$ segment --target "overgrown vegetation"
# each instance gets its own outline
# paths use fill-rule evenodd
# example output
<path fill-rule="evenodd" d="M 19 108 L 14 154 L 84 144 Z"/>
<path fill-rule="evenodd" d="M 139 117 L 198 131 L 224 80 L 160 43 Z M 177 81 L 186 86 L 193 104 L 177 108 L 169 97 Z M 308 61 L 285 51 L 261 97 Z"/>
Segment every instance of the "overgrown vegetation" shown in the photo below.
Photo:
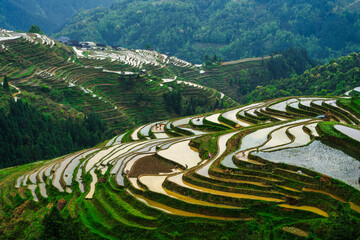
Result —
<path fill-rule="evenodd" d="M 126 0 L 113 3 L 109 8 L 100 7 L 87 11 L 82 11 L 70 20 L 56 36 L 69 36 L 74 39 L 83 40 L 90 40 L 130 48 L 143 48 L 148 44 L 162 52 L 168 52 L 181 58 L 196 63 L 201 63 L 204 55 L 216 55 L 226 61 L 250 57 L 265 56 L 276 50 L 283 50 L 292 46 L 301 47 L 307 50 L 312 58 L 327 60 L 348 54 L 359 49 L 359 36 L 360 36 L 358 4 L 351 1 L 338 0 L 330 2 L 326 0 L 311 2 L 303 0 L 299 1 L 282 0 L 266 1 L 259 0 L 241 1 L 226 0 L 222 1 L 193 0 L 189 1 L 160 1 L 156 0 L 146 1 L 138 0 L 134 1 Z"/>
<path fill-rule="evenodd" d="M 289 77 L 296 76 L 313 67 L 318 63 L 310 58 L 304 49 L 290 48 L 286 50 L 273 52 L 270 57 L 262 57 L 246 60 L 238 60 L 230 62 L 221 63 L 221 60 L 216 56 L 206 56 L 205 61 L 203 64 L 204 72 L 205 73 L 199 74 L 196 70 L 190 71 L 189 70 L 179 73 L 179 76 L 189 81 L 193 81 L 202 85 L 217 89 L 241 103 L 247 103 L 254 100 L 249 95 L 256 89 L 261 88 L 269 84 L 273 84 L 274 80 Z M 278 92 L 271 93 L 283 96 L 287 96 L 283 89 Z"/>
<path fill-rule="evenodd" d="M 358 53 L 353 53 L 348 56 L 343 56 L 336 60 L 332 59 L 328 64 L 323 65 L 319 65 L 309 70 L 306 70 L 303 74 L 294 76 L 289 78 L 282 78 L 265 85 L 259 86 L 248 94 L 246 97 L 247 102 L 250 101 L 254 101 L 254 102 L 278 97 L 289 96 L 311 95 L 320 96 L 336 96 L 342 94 L 346 91 L 358 86 L 360 79 L 359 74 L 360 60 L 359 62 L 360 57 Z"/>
<path fill-rule="evenodd" d="M 20 100 L 16 102 L 12 101 L 8 104 L 9 112 L 3 110 L 0 114 L 0 145 L 0 168 L 14 166 L 31 162 L 42 159 L 49 159 L 94 146 L 100 142 L 106 140 L 111 136 L 104 122 L 98 116 L 91 114 L 82 119 L 73 119 L 59 120 L 54 116 L 40 112 L 40 111 L 26 102 Z"/>

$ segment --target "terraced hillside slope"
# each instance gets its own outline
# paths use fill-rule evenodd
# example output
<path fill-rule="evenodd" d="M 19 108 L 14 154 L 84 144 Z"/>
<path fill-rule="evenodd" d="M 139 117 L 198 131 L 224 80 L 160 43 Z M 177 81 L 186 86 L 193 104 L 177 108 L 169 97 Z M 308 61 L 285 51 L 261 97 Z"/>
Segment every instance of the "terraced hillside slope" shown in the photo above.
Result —
<path fill-rule="evenodd" d="M 113 49 L 109 47 L 96 47 L 86 50 L 81 50 L 63 45 L 44 35 L 25 33 L 17 33 L 5 30 L 0 31 L 0 71 L 2 75 L 6 75 L 14 88 L 19 91 L 15 99 L 23 98 L 25 92 L 35 94 L 58 104 L 67 105 L 76 110 L 88 114 L 93 112 L 100 116 L 114 132 L 120 133 L 127 129 L 152 121 L 182 116 L 189 112 L 193 114 L 217 109 L 226 106 L 237 106 L 236 102 L 213 89 L 195 86 L 178 86 L 180 94 L 177 101 L 182 107 L 175 112 L 172 107 L 168 105 L 164 95 L 171 95 L 172 88 L 163 84 L 163 80 L 174 76 L 173 69 L 194 69 L 193 65 L 177 58 L 168 56 L 154 51 L 143 50 Z M 196 95 L 208 100 L 197 105 L 192 100 Z M 199 108 L 188 111 L 190 102 Z"/>
<path fill-rule="evenodd" d="M 46 227 L 50 219 L 67 218 L 78 223 L 80 233 L 92 238 L 155 239 L 232 239 L 236 238 L 257 239 L 282 239 L 315 237 L 323 239 L 333 239 L 334 235 L 349 239 L 357 239 L 360 235 L 358 227 L 360 222 L 360 187 L 359 178 L 360 114 L 350 109 L 360 107 L 356 99 L 336 97 L 327 98 L 305 96 L 276 99 L 210 113 L 188 117 L 148 123 L 105 142 L 103 146 L 85 150 L 55 159 L 0 171 L 0 215 L 2 236 L 12 236 L 16 238 L 44 236 L 50 234 Z M 25 229 L 18 229 L 19 222 Z"/>

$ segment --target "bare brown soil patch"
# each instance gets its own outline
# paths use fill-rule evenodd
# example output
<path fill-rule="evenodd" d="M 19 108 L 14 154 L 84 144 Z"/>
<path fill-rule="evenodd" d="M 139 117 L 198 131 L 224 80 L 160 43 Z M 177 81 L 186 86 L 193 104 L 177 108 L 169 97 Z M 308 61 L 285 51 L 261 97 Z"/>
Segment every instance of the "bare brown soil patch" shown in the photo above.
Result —
<path fill-rule="evenodd" d="M 141 175 L 146 174 L 153 175 L 151 174 L 167 173 L 171 173 L 173 168 L 175 167 L 175 165 L 165 161 L 158 157 L 154 156 L 149 156 L 140 159 L 134 164 L 128 176 L 132 178 L 136 178 Z"/>

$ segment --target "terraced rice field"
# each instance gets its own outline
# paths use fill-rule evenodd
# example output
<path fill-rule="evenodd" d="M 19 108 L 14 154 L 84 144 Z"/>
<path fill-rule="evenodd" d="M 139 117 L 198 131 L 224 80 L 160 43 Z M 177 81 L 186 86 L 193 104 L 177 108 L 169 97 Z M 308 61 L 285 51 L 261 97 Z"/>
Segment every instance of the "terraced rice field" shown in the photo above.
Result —
<path fill-rule="evenodd" d="M 56 100 L 86 114 L 94 112 L 102 118 L 114 132 L 120 133 L 133 127 L 171 117 L 177 117 L 166 109 L 163 95 L 173 89 L 150 76 L 163 78 L 175 75 L 169 68 L 176 70 L 187 69 L 192 70 L 196 69 L 193 65 L 175 57 L 170 57 L 154 51 L 125 49 L 117 50 L 108 47 L 104 50 L 94 49 L 86 51 L 62 45 L 43 35 L 37 34 L 19 33 L 11 32 L 0 32 L 0 47 L 8 50 L 0 52 L 2 59 L 7 60 L 13 57 L 18 58 L 17 65 L 11 64 L 1 65 L 0 71 L 10 77 L 12 82 L 18 89 L 18 94 L 14 94 L 14 99 L 22 98 L 22 90 L 52 99 L 56 95 Z M 187 82 L 181 82 L 188 88 L 184 97 L 189 98 L 193 95 L 200 94 L 209 100 L 208 104 L 212 106 L 216 103 L 216 99 L 220 96 L 232 106 L 237 104 L 225 95 L 219 93 L 214 89 L 207 88 Z M 132 137 L 137 140 L 136 132 Z M 157 137 L 167 137 L 162 134 Z M 150 137 L 146 133 L 143 137 Z"/>
<path fill-rule="evenodd" d="M 346 135 L 355 140 L 360 142 L 360 130 L 358 129 L 356 129 L 341 125 L 334 125 L 335 129 Z"/>
<path fill-rule="evenodd" d="M 316 127 L 322 120 L 301 114 L 302 118 L 290 119 L 294 112 L 288 112 L 288 105 L 293 105 L 295 101 L 300 103 L 304 100 L 281 100 L 281 106 L 275 107 L 289 115 L 285 123 L 273 117 L 275 113 L 271 108 L 276 100 L 254 104 L 218 113 L 209 114 L 205 121 L 202 115 L 161 122 L 163 128 L 156 128 L 153 122 L 137 128 L 131 135 L 131 142 L 121 144 L 123 134 L 111 139 L 105 147 L 93 149 L 41 164 L 31 172 L 18 177 L 14 184 L 16 188 L 27 188 L 34 201 L 48 197 L 52 186 L 65 193 L 81 192 L 87 200 L 88 211 L 92 211 L 92 206 L 111 208 L 110 199 L 101 197 L 103 194 L 115 196 L 111 188 L 125 189 L 131 198 L 131 203 L 139 202 L 150 208 L 167 214 L 223 220 L 251 221 L 256 214 L 268 212 L 266 207 L 254 211 L 254 206 L 271 206 L 280 219 L 283 211 L 289 211 L 301 221 L 328 217 L 337 201 L 350 202 L 353 211 L 357 211 L 360 200 L 340 193 L 343 182 L 350 186 L 346 191 L 356 193 L 360 188 L 359 181 L 359 161 L 338 150 L 328 146 L 315 139 L 320 137 Z M 232 129 L 217 131 L 201 131 L 201 135 L 193 135 L 199 126 L 203 129 L 211 128 L 213 124 L 229 124 L 228 119 L 234 123 Z M 261 126 L 250 122 L 245 126 L 235 126 L 241 123 L 238 112 L 251 110 L 252 119 L 262 122 Z M 210 154 L 200 154 L 201 148 L 196 142 L 206 139 L 202 144 L 207 144 L 211 141 L 215 142 L 216 149 L 208 150 Z M 127 221 L 123 220 L 123 224 L 146 228 L 150 220 L 141 220 Z M 333 182 L 331 186 L 323 183 L 317 176 L 327 175 Z M 306 105 L 310 111 L 315 101 L 324 101 L 314 98 Z M 319 206 L 314 199 L 322 199 L 328 203 Z M 346 133 L 347 127 L 336 125 L 339 131 Z M 152 132 L 157 139 L 149 139 Z M 176 138 L 166 133 L 177 133 Z M 165 134 L 167 138 L 162 138 L 157 134 Z M 127 220 L 134 213 L 127 213 Z M 146 212 L 138 212 L 145 218 Z"/>
<path fill-rule="evenodd" d="M 282 162 L 288 164 L 294 165 L 313 170 L 327 175 L 333 178 L 338 179 L 358 189 L 360 189 L 359 179 L 360 175 L 359 169 L 360 165 L 359 161 L 347 155 L 341 151 L 330 147 L 321 143 L 320 141 L 313 141 L 310 145 L 294 149 L 289 149 L 273 152 L 265 152 L 255 153 L 256 156 L 259 156 L 267 160 L 274 162 Z"/>
<path fill-rule="evenodd" d="M 146 231 L 162 227 L 156 222 L 164 215 L 206 219 L 223 223 L 229 221 L 253 221 L 265 216 L 273 219 L 279 229 L 291 233 L 296 231 L 305 236 L 310 228 L 308 222 L 326 219 L 332 213 L 339 202 L 348 203 L 354 213 L 360 214 L 359 161 L 343 152 L 322 143 L 322 136 L 317 127 L 322 121 L 318 116 L 330 111 L 332 120 L 353 126 L 359 123 L 357 116 L 337 104 L 339 98 L 296 97 L 276 99 L 220 111 L 181 118 L 165 120 L 170 115 L 165 111 L 162 94 L 170 91 L 165 82 L 178 82 L 195 91 L 208 92 L 212 100 L 227 98 L 227 96 L 190 82 L 177 80 L 173 73 L 177 72 L 189 77 L 200 76 L 200 72 L 187 62 L 155 52 L 142 50 L 102 51 L 95 50 L 85 54 L 79 49 L 67 49 L 72 53 L 71 58 L 54 57 L 50 65 L 43 59 L 32 59 L 39 67 L 28 77 L 19 78 L 15 85 L 22 90 L 40 92 L 39 85 L 44 84 L 59 91 L 65 90 L 65 102 L 89 112 L 95 111 L 115 129 L 134 128 L 111 139 L 104 145 L 55 159 L 34 164 L 15 176 L 12 183 L 23 198 L 28 198 L 40 204 L 60 196 L 79 198 L 81 203 L 76 208 L 85 223 L 94 231 L 110 238 L 120 238 L 112 229 L 124 226 Z M 56 51 L 60 51 L 51 41 L 40 35 L 24 34 L 10 37 L 0 36 L 1 46 L 17 53 L 25 49 L 25 54 L 31 55 L 32 39 Z M 142 92 L 144 96 L 152 95 L 148 105 L 125 85 L 133 81 L 151 90 Z M 359 142 L 358 129 L 335 124 L 335 129 Z M 161 82 L 137 75 L 141 67 L 152 73 L 160 73 Z M 211 70 L 201 73 L 201 80 L 211 81 L 223 73 Z M 301 229 L 284 226 L 284 222 L 298 224 Z M 174 72 L 167 70 L 166 65 L 172 65 Z M 234 63 L 222 67 L 233 68 Z M 10 66 L 6 71 L 14 71 Z"/>

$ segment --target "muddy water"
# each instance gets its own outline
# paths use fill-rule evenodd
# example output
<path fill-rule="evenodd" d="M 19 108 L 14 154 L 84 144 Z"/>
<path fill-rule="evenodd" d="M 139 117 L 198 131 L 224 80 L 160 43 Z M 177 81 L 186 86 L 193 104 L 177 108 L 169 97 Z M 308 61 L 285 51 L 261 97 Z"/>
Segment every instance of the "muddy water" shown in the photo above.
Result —
<path fill-rule="evenodd" d="M 279 187 L 280 187 L 287 190 L 295 192 L 302 192 L 300 190 L 293 188 L 292 188 L 285 186 L 279 185 Z"/>
<path fill-rule="evenodd" d="M 170 207 L 166 205 L 156 202 L 139 195 L 133 193 L 128 190 L 129 193 L 140 201 L 144 203 L 149 206 L 167 213 L 172 214 L 189 217 L 197 217 L 208 218 L 231 221 L 243 220 L 248 221 L 253 220 L 253 218 L 233 218 L 213 216 L 200 214 L 188 212 Z"/>
<path fill-rule="evenodd" d="M 225 196 L 235 198 L 247 199 L 258 200 L 274 202 L 285 202 L 281 199 L 274 198 L 270 198 L 258 196 L 246 194 L 234 193 L 221 191 L 197 186 L 191 184 L 183 181 L 182 178 L 182 174 L 181 174 L 171 177 L 168 178 L 168 181 L 171 181 L 185 188 L 187 188 L 195 191 L 206 192 L 216 195 Z"/>
<path fill-rule="evenodd" d="M 320 193 L 325 194 L 337 200 L 342 202 L 346 202 L 345 200 L 328 192 L 320 190 L 311 189 L 305 188 L 301 189 L 304 191 Z M 359 212 L 360 214 L 360 206 L 357 205 L 351 202 L 349 202 L 350 206 L 353 210 Z"/>
<path fill-rule="evenodd" d="M 360 213 L 360 206 L 355 204 L 351 202 L 350 201 L 350 205 L 352 209 Z"/>
<path fill-rule="evenodd" d="M 183 141 L 175 144 L 169 147 L 168 149 L 164 150 L 158 152 L 158 155 L 166 159 L 168 159 L 181 165 L 185 167 L 191 168 L 197 165 L 201 160 L 198 153 L 191 149 L 190 145 L 189 147 L 190 140 L 186 140 L 188 141 Z"/>
<path fill-rule="evenodd" d="M 150 191 L 160 193 L 166 195 L 168 195 L 167 194 L 162 186 L 163 183 L 167 177 L 168 176 L 156 176 L 152 175 L 154 176 L 141 176 L 139 177 L 139 181 L 146 186 L 147 186 Z"/>
<path fill-rule="evenodd" d="M 285 208 L 300 210 L 312 212 L 322 216 L 327 217 L 329 216 L 326 212 L 315 207 L 305 206 L 296 206 L 285 204 L 279 204 L 278 206 Z"/>
<path fill-rule="evenodd" d="M 244 209 L 240 207 L 235 207 L 227 205 L 220 204 L 216 204 L 204 201 L 194 199 L 171 191 L 167 189 L 164 189 L 168 196 L 173 197 L 180 200 L 193 204 L 205 206 L 209 206 L 222 208 L 237 209 Z"/>
<path fill-rule="evenodd" d="M 243 199 L 259 200 L 273 202 L 284 202 L 284 200 L 275 198 L 263 197 L 254 195 L 237 193 L 226 192 L 202 187 L 197 186 L 184 182 L 185 185 L 193 189 L 196 189 L 197 191 L 206 192 L 217 195 Z"/>
<path fill-rule="evenodd" d="M 313 192 L 325 194 L 339 201 L 344 202 L 345 202 L 344 199 L 341 198 L 325 191 L 312 189 L 307 188 L 303 188 L 302 191 Z"/>
<path fill-rule="evenodd" d="M 242 180 L 230 179 L 219 178 L 214 176 L 212 176 L 212 178 L 217 180 L 229 182 L 234 183 L 247 184 L 259 186 L 264 187 L 272 187 L 269 185 L 267 185 L 260 182 L 255 182 Z"/>
<path fill-rule="evenodd" d="M 133 186 L 135 188 L 139 190 L 144 190 L 138 185 L 137 178 L 128 178 L 130 182 Z"/>

